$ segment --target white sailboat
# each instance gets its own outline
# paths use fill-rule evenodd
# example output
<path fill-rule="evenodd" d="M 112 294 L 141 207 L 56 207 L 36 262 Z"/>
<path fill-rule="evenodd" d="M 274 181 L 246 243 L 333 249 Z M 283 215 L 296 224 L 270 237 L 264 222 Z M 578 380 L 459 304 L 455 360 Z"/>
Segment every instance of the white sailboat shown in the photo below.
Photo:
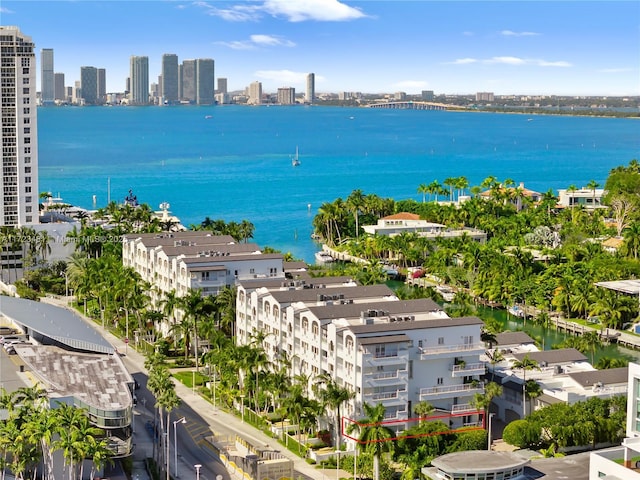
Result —
<path fill-rule="evenodd" d="M 296 151 L 295 156 L 291 157 L 292 162 L 292 166 L 295 167 L 299 166 L 300 164 L 298 153 L 298 146 L 296 146 Z"/>

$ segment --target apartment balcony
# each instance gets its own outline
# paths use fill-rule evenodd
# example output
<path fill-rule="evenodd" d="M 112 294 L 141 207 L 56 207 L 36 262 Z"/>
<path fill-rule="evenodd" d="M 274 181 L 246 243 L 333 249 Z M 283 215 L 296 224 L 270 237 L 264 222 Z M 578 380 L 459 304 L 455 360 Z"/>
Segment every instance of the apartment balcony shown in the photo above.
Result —
<path fill-rule="evenodd" d="M 455 414 L 474 413 L 478 412 L 478 411 L 477 407 L 471 404 L 467 403 L 465 404 L 461 404 L 453 405 L 451 409 L 451 414 Z"/>
<path fill-rule="evenodd" d="M 405 368 L 392 371 L 384 372 L 379 372 L 375 371 L 366 373 L 364 375 L 364 380 L 368 386 L 378 386 L 393 385 L 401 383 L 406 385 L 408 381 L 408 372 Z"/>
<path fill-rule="evenodd" d="M 419 395 L 420 401 L 427 401 L 464 396 L 471 396 L 477 393 L 484 394 L 484 385 L 481 383 L 476 384 L 466 384 L 430 387 L 423 388 L 419 390 Z"/>
<path fill-rule="evenodd" d="M 365 393 L 362 395 L 363 401 L 372 404 L 382 403 L 386 406 L 392 406 L 396 405 L 401 406 L 406 405 L 408 401 L 408 393 L 406 389 L 398 390 L 385 392 L 369 393 Z"/>
<path fill-rule="evenodd" d="M 445 345 L 441 345 L 419 348 L 419 351 L 421 360 L 428 360 L 436 356 L 440 358 L 451 358 L 458 357 L 462 354 L 467 355 L 479 355 L 485 353 L 485 347 L 483 343 L 479 342 L 478 343 L 468 344 Z"/>
<path fill-rule="evenodd" d="M 362 358 L 363 366 L 370 365 L 375 367 L 380 366 L 388 366 L 396 364 L 402 364 L 404 367 L 408 362 L 408 349 L 402 349 L 396 353 L 392 353 L 384 355 L 378 355 L 370 353 L 363 353 Z"/>
<path fill-rule="evenodd" d="M 451 369 L 453 378 L 480 375 L 484 375 L 486 371 L 486 364 L 482 362 L 477 363 L 462 365 L 452 365 Z"/>

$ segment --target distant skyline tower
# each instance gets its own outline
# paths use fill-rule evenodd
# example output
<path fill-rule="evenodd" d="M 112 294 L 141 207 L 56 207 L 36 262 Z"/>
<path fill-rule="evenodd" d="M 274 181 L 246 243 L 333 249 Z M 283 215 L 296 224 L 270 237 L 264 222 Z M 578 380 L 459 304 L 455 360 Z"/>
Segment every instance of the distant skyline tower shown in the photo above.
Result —
<path fill-rule="evenodd" d="M 17 26 L 0 26 L 0 77 L 2 81 L 2 88 L 0 92 L 0 102 L 2 106 L 2 162 L 3 168 L 1 173 L 2 183 L 0 210 L 0 226 L 17 226 L 39 224 L 37 105 L 36 79 L 37 71 L 35 46 L 30 36 L 23 35 Z"/>
<path fill-rule="evenodd" d="M 129 95 L 130 103 L 134 105 L 147 105 L 149 102 L 149 62 L 147 56 L 131 56 L 130 63 L 130 84 L 131 90 Z"/>
<path fill-rule="evenodd" d="M 54 100 L 61 101 L 66 101 L 67 99 L 65 84 L 65 74 L 56 72 L 54 75 Z"/>
<path fill-rule="evenodd" d="M 225 78 L 221 77 L 217 79 L 217 93 L 221 93 L 224 94 L 228 93 L 228 85 L 227 78 Z"/>
<path fill-rule="evenodd" d="M 313 103 L 315 96 L 315 73 L 308 73 L 306 80 L 306 84 L 305 103 Z"/>
<path fill-rule="evenodd" d="M 262 103 L 262 86 L 261 82 L 255 81 L 250 84 L 248 90 L 249 96 L 248 103 L 257 105 Z"/>
<path fill-rule="evenodd" d="M 98 103 L 104 104 L 106 100 L 106 69 L 102 68 L 97 68 L 97 87 Z"/>
<path fill-rule="evenodd" d="M 197 59 L 196 103 L 199 105 L 210 105 L 215 103 L 214 98 L 215 87 L 214 72 L 214 59 Z"/>
<path fill-rule="evenodd" d="M 52 48 L 43 48 L 41 51 L 41 100 L 43 105 L 52 104 L 54 101 L 55 92 L 54 91 L 54 52 Z"/>
<path fill-rule="evenodd" d="M 162 79 L 161 86 L 161 93 L 162 101 L 170 104 L 177 103 L 179 99 L 179 71 L 178 56 L 175 54 L 163 54 L 162 59 L 162 70 L 161 75 Z"/>
<path fill-rule="evenodd" d="M 197 62 L 193 58 L 188 60 L 184 60 L 182 64 L 182 73 L 181 77 L 182 93 L 181 100 L 195 103 L 196 99 L 197 73 Z"/>
<path fill-rule="evenodd" d="M 80 74 L 80 88 L 81 90 L 80 95 L 85 105 L 94 105 L 98 104 L 98 73 L 97 68 L 90 66 L 82 66 Z"/>
<path fill-rule="evenodd" d="M 284 87 L 282 88 L 278 88 L 277 93 L 277 103 L 284 105 L 292 105 L 296 103 L 295 98 L 295 88 L 289 87 Z"/>

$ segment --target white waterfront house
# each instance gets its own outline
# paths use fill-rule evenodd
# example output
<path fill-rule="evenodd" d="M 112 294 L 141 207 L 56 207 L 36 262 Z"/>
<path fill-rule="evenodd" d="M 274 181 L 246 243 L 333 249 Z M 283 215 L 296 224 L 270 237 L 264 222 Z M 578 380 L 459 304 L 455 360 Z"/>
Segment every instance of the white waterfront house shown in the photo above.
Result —
<path fill-rule="evenodd" d="M 492 410 L 501 420 L 508 422 L 521 418 L 535 410 L 557 403 L 573 404 L 594 397 L 607 398 L 613 395 L 623 395 L 627 390 L 627 367 L 605 370 L 597 370 L 588 361 L 587 357 L 575 349 L 569 348 L 539 351 L 530 337 L 523 332 L 504 332 L 496 336 L 497 346 L 491 349 L 481 359 L 490 363 L 488 379 L 503 386 L 503 395 L 493 399 Z M 523 402 L 523 389 L 525 381 L 534 380 L 540 387 L 540 395 Z M 514 367 L 515 362 L 520 362 L 526 357 L 536 362 L 539 367 L 525 372 Z M 496 352 L 502 353 L 502 361 L 491 363 L 490 358 L 496 358 Z"/>
<path fill-rule="evenodd" d="M 474 394 L 485 391 L 480 379 L 485 372 L 485 365 L 479 358 L 486 348 L 479 338 L 483 321 L 475 317 L 449 318 L 439 305 L 429 299 L 400 300 L 384 285 L 362 287 L 343 277 L 332 284 L 329 277 L 295 282 L 284 282 L 280 285 L 267 286 L 265 281 L 240 281 L 238 285 L 236 335 L 238 344 L 248 344 L 257 331 L 267 333 L 264 344 L 269 359 L 277 365 L 280 358 L 285 355 L 291 362 L 290 375 L 307 374 L 313 383 L 318 375 L 328 374 L 338 384 L 356 393 L 343 411 L 344 416 L 356 420 L 362 416 L 362 403 L 386 405 L 386 420 L 398 422 L 389 426 L 401 431 L 407 427 L 407 420 L 414 417 L 413 407 L 421 401 L 428 401 L 442 413 L 455 415 L 450 417 L 451 426 L 458 427 L 478 423 L 476 409 L 471 405 Z"/>
<path fill-rule="evenodd" d="M 626 437 L 623 441 L 621 446 L 590 453 L 589 480 L 608 479 L 613 480 L 640 480 L 640 464 L 637 460 L 640 456 L 640 364 L 630 363 L 628 367 L 627 390 L 627 412 Z"/>
<path fill-rule="evenodd" d="M 587 209 L 606 208 L 602 203 L 602 198 L 606 192 L 604 189 L 592 189 L 585 187 L 576 190 L 568 189 L 558 189 L 558 206 L 564 207 L 583 206 Z"/>
<path fill-rule="evenodd" d="M 392 236 L 398 235 L 404 233 L 415 233 L 422 237 L 434 239 L 441 237 L 460 237 L 465 235 L 476 241 L 482 242 L 486 241 L 486 233 L 476 229 L 469 228 L 455 229 L 449 228 L 442 224 L 435 223 L 422 219 L 416 214 L 405 212 L 395 214 L 378 219 L 377 225 L 363 225 L 362 227 L 365 232 L 371 235 Z"/>
<path fill-rule="evenodd" d="M 284 280 L 283 258 L 282 254 L 263 254 L 256 243 L 238 243 L 229 235 L 217 235 L 204 231 L 183 231 L 167 233 L 130 234 L 123 237 L 123 266 L 131 267 L 145 280 L 158 290 L 160 296 L 151 300 L 155 302 L 161 300 L 162 295 L 173 291 L 180 297 L 185 295 L 191 289 L 198 289 L 206 296 L 215 296 L 225 287 L 235 285 L 237 281 L 245 279 L 263 279 L 270 278 Z"/>

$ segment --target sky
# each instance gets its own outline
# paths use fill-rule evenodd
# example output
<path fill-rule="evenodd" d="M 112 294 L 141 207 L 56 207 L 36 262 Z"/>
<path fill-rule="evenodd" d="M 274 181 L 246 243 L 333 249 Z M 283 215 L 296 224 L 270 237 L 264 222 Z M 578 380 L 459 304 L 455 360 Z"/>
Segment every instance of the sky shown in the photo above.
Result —
<path fill-rule="evenodd" d="M 106 69 L 108 92 L 123 92 L 129 72 L 129 58 L 133 55 L 149 56 L 150 82 L 157 82 L 163 53 L 176 53 L 179 59 L 214 58 L 216 77 L 227 77 L 229 90 L 242 90 L 255 81 L 262 82 L 264 92 L 274 92 L 281 87 L 292 87 L 304 93 L 306 74 L 315 73 L 316 93 L 335 92 L 392 93 L 402 91 L 413 95 L 429 89 L 436 94 L 471 94 L 485 90 L 500 95 L 592 95 L 623 96 L 640 95 L 640 1 L 520 1 L 324 0 L 202 0 L 90 1 L 86 0 L 0 0 L 0 24 L 16 26 L 34 41 L 39 55 L 42 48 L 54 48 L 54 71 L 64 73 L 67 86 L 79 79 L 81 65 Z"/>

